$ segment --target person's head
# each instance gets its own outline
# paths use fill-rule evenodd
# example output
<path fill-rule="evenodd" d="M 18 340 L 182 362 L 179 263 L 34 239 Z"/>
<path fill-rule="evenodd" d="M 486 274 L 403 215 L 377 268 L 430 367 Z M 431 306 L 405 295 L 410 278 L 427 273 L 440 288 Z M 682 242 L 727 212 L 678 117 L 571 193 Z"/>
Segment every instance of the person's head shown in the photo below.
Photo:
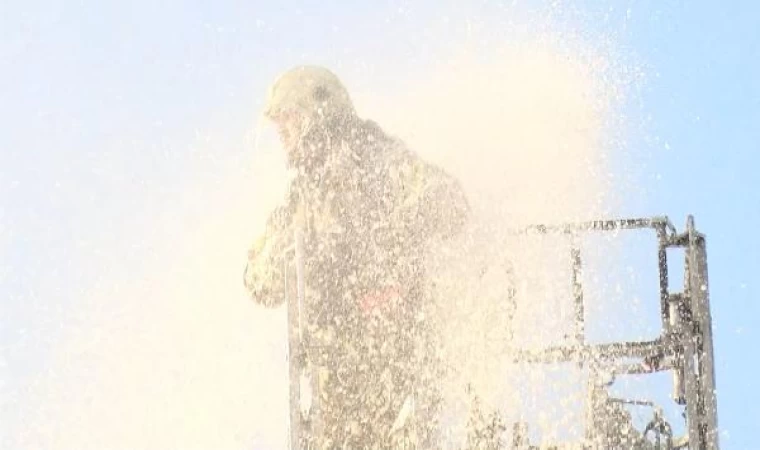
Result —
<path fill-rule="evenodd" d="M 336 75 L 327 69 L 317 66 L 297 66 L 279 76 L 270 88 L 264 112 L 265 116 L 277 125 L 280 138 L 288 154 L 288 159 L 292 161 L 305 156 L 298 154 L 301 140 L 313 127 L 328 123 L 339 123 L 355 116 L 355 111 L 348 92 Z"/>

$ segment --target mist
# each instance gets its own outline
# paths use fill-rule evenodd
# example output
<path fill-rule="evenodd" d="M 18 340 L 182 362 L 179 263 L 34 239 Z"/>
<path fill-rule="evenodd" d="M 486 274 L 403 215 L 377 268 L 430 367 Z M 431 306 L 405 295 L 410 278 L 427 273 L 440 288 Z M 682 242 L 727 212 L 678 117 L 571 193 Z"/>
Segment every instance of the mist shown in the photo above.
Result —
<path fill-rule="evenodd" d="M 473 206 L 473 219 L 463 240 L 443 245 L 435 261 L 441 293 L 441 320 L 451 325 L 446 345 L 449 364 L 462 366 L 445 380 L 453 440 L 461 433 L 456 424 L 462 416 L 464 385 L 471 382 L 490 407 L 507 410 L 533 409 L 543 420 L 542 434 L 552 437 L 575 432 L 561 429 L 578 421 L 580 394 L 571 386 L 581 375 L 553 382 L 565 406 L 547 410 L 535 405 L 546 396 L 532 396 L 537 386 L 547 387 L 545 373 L 518 371 L 493 356 L 507 340 L 531 347 L 558 341 L 567 330 L 569 316 L 553 312 L 571 310 L 565 290 L 561 261 L 556 258 L 557 243 L 514 241 L 505 231 L 522 225 L 593 219 L 620 214 L 623 188 L 636 182 L 616 166 L 625 155 L 622 110 L 630 84 L 637 82 L 635 70 L 625 66 L 605 48 L 574 38 L 529 33 L 505 45 L 478 46 L 475 41 L 452 45 L 446 56 L 397 73 L 392 85 L 350 82 L 367 69 L 342 63 L 360 116 L 376 120 L 384 130 L 401 138 L 418 154 L 444 167 L 461 180 Z M 250 122 L 249 131 L 237 141 L 245 156 L 216 160 L 224 145 L 212 135 L 195 143 L 192 173 L 201 174 L 191 188 L 166 194 L 167 201 L 142 219 L 143 225 L 119 239 L 140 267 L 125 274 L 117 254 L 95 269 L 98 283 L 88 288 L 72 307 L 47 369 L 37 376 L 25 399 L 11 447 L 71 449 L 250 448 L 286 448 L 287 380 L 285 310 L 266 310 L 245 297 L 242 280 L 246 252 L 273 206 L 279 201 L 286 176 L 277 144 L 253 107 L 244 114 Z M 501 327 L 509 314 L 498 301 L 507 285 L 501 265 L 514 269 L 523 301 L 511 328 Z M 135 190 L 133 202 L 150 201 L 150 190 Z M 492 268 L 482 278 L 474 268 Z M 491 334 L 480 333 L 490 323 Z M 518 375 L 528 379 L 521 388 Z"/>

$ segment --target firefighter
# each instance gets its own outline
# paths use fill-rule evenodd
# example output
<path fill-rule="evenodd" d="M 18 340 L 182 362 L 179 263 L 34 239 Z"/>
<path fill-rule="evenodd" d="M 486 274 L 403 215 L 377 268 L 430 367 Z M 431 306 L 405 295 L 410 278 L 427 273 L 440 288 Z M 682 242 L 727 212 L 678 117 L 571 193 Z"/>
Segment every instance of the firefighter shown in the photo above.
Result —
<path fill-rule="evenodd" d="M 298 66 L 281 75 L 270 89 L 264 115 L 276 125 L 292 176 L 285 201 L 272 212 L 263 235 L 251 247 L 244 276 L 246 289 L 256 303 L 275 308 L 286 300 L 286 273 L 295 230 L 301 230 L 304 240 L 305 293 L 304 334 L 310 338 L 305 351 L 309 366 L 315 366 L 321 413 L 319 430 L 312 429 L 310 448 L 395 448 L 402 437 L 415 448 L 436 448 L 436 420 L 441 400 L 436 384 L 442 370 L 438 355 L 438 332 L 432 312 L 434 293 L 424 267 L 424 252 L 439 239 L 444 240 L 462 231 L 470 210 L 460 183 L 437 166 L 422 160 L 401 142 L 385 133 L 376 123 L 359 117 L 343 84 L 329 69 L 313 66 Z"/>

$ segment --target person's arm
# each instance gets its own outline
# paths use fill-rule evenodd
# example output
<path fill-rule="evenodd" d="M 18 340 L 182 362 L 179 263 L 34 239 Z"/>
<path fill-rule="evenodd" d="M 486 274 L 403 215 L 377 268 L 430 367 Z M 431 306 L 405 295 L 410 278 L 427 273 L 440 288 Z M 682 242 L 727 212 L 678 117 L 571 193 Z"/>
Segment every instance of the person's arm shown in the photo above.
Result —
<path fill-rule="evenodd" d="M 255 302 L 267 307 L 277 307 L 285 301 L 285 271 L 286 265 L 291 266 L 289 259 L 291 256 L 290 251 L 294 241 L 294 232 L 292 224 L 292 214 L 287 207 L 278 207 L 269 218 L 264 233 L 253 245 L 248 253 L 248 261 L 244 274 L 244 284 L 247 292 Z"/>

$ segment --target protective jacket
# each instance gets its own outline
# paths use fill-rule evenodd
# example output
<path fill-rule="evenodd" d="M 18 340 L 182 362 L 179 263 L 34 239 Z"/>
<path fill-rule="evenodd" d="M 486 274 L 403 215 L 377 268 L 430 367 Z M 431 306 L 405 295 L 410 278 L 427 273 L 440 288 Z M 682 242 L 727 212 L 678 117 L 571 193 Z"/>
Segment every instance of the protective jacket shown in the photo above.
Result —
<path fill-rule="evenodd" d="M 305 324 L 309 338 L 307 358 L 318 369 L 322 415 L 320 436 L 314 436 L 319 448 L 393 448 L 393 426 L 405 401 L 414 400 L 415 437 L 421 448 L 429 448 L 439 401 L 435 383 L 438 371 L 435 327 L 428 309 L 433 298 L 423 264 L 426 250 L 437 239 L 446 239 L 461 230 L 468 216 L 468 205 L 459 183 L 440 168 L 420 159 L 399 141 L 385 134 L 375 123 L 346 115 L 312 124 L 298 142 L 300 159 L 291 163 L 296 174 L 290 184 L 286 201 L 272 213 L 262 237 L 251 247 L 244 283 L 253 300 L 270 308 L 282 304 L 296 284 L 287 282 L 295 272 L 292 252 L 296 228 L 304 235 L 305 275 Z"/>

